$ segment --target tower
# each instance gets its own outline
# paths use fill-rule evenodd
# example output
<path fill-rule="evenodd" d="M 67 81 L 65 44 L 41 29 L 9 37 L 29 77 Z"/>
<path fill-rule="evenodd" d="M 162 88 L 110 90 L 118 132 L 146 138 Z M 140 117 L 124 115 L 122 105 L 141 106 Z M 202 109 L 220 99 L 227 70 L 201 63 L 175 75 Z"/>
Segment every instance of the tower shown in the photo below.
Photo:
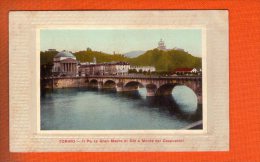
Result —
<path fill-rule="evenodd" d="M 96 64 L 96 58 L 94 56 L 93 60 L 93 64 Z"/>
<path fill-rule="evenodd" d="M 161 38 L 159 42 L 158 41 L 158 45 L 157 49 L 161 50 L 166 51 L 166 47 L 163 40 Z"/>

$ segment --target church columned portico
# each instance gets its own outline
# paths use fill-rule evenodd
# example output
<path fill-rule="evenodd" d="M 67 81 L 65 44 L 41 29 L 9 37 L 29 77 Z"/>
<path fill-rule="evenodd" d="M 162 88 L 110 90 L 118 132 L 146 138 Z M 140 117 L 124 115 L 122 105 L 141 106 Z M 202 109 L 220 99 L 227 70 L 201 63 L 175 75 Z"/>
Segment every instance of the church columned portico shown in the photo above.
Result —
<path fill-rule="evenodd" d="M 76 62 L 74 63 L 63 63 L 61 64 L 62 68 L 62 72 L 72 72 L 76 73 L 77 69 L 77 63 Z"/>
<path fill-rule="evenodd" d="M 68 74 L 72 75 L 75 74 L 76 76 L 77 70 L 77 62 L 72 60 L 66 60 L 68 59 L 61 61 L 62 71 L 61 71 L 64 75 L 65 73 Z"/>
<path fill-rule="evenodd" d="M 67 51 L 63 51 L 59 53 L 54 57 L 54 62 L 53 73 L 57 75 L 58 76 L 76 76 L 78 71 L 77 66 L 78 63 L 75 56 L 71 53 Z"/>

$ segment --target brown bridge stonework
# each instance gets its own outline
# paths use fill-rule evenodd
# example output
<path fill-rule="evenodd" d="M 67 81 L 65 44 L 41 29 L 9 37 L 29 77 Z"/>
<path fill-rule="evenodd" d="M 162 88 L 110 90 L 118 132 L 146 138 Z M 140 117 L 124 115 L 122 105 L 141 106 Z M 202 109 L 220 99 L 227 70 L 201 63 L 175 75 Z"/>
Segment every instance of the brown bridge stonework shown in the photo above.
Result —
<path fill-rule="evenodd" d="M 143 76 L 127 76 L 129 75 L 121 76 L 117 76 L 111 75 L 113 76 L 95 76 L 73 77 L 57 77 L 45 78 L 42 83 L 44 88 L 55 88 L 78 87 L 92 87 L 100 89 L 114 89 L 118 92 L 133 91 L 137 90 L 141 87 L 145 87 L 147 91 L 146 96 L 154 96 L 171 95 L 173 88 L 177 85 L 184 85 L 188 87 L 193 90 L 197 97 L 198 104 L 202 104 L 202 76 L 175 76 L 171 77 Z"/>

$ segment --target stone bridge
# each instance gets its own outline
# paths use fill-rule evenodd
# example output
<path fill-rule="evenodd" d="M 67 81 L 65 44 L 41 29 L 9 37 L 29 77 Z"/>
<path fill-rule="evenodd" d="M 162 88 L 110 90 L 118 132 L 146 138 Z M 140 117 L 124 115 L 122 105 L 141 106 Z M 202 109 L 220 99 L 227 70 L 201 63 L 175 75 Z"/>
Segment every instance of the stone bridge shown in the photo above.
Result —
<path fill-rule="evenodd" d="M 193 90 L 197 97 L 198 103 L 198 104 L 202 104 L 202 77 L 200 76 L 181 76 L 165 77 L 137 76 L 87 76 L 85 81 L 89 87 L 95 87 L 101 89 L 117 89 L 115 90 L 119 92 L 130 91 L 134 91 L 139 89 L 137 88 L 145 87 L 147 91 L 146 95 L 148 96 L 152 96 L 171 95 L 173 88 L 177 85 L 183 85 L 188 87 Z"/>

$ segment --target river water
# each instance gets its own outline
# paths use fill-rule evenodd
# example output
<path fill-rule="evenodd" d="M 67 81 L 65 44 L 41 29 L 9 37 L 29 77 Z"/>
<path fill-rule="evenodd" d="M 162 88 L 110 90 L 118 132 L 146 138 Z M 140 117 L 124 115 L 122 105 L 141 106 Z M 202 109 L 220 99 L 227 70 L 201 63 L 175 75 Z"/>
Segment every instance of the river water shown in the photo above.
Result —
<path fill-rule="evenodd" d="M 197 106 L 197 101 L 196 96 L 191 89 L 184 86 L 176 86 L 171 96 L 159 97 L 146 97 L 146 90 L 142 87 L 138 91 L 126 93 L 119 93 L 109 90 L 102 90 L 83 88 L 72 88 L 49 90 L 50 91 L 45 90 L 41 92 L 41 110 L 40 112 L 41 130 L 172 130 L 181 129 L 197 121 L 202 120 L 202 106 Z"/>

